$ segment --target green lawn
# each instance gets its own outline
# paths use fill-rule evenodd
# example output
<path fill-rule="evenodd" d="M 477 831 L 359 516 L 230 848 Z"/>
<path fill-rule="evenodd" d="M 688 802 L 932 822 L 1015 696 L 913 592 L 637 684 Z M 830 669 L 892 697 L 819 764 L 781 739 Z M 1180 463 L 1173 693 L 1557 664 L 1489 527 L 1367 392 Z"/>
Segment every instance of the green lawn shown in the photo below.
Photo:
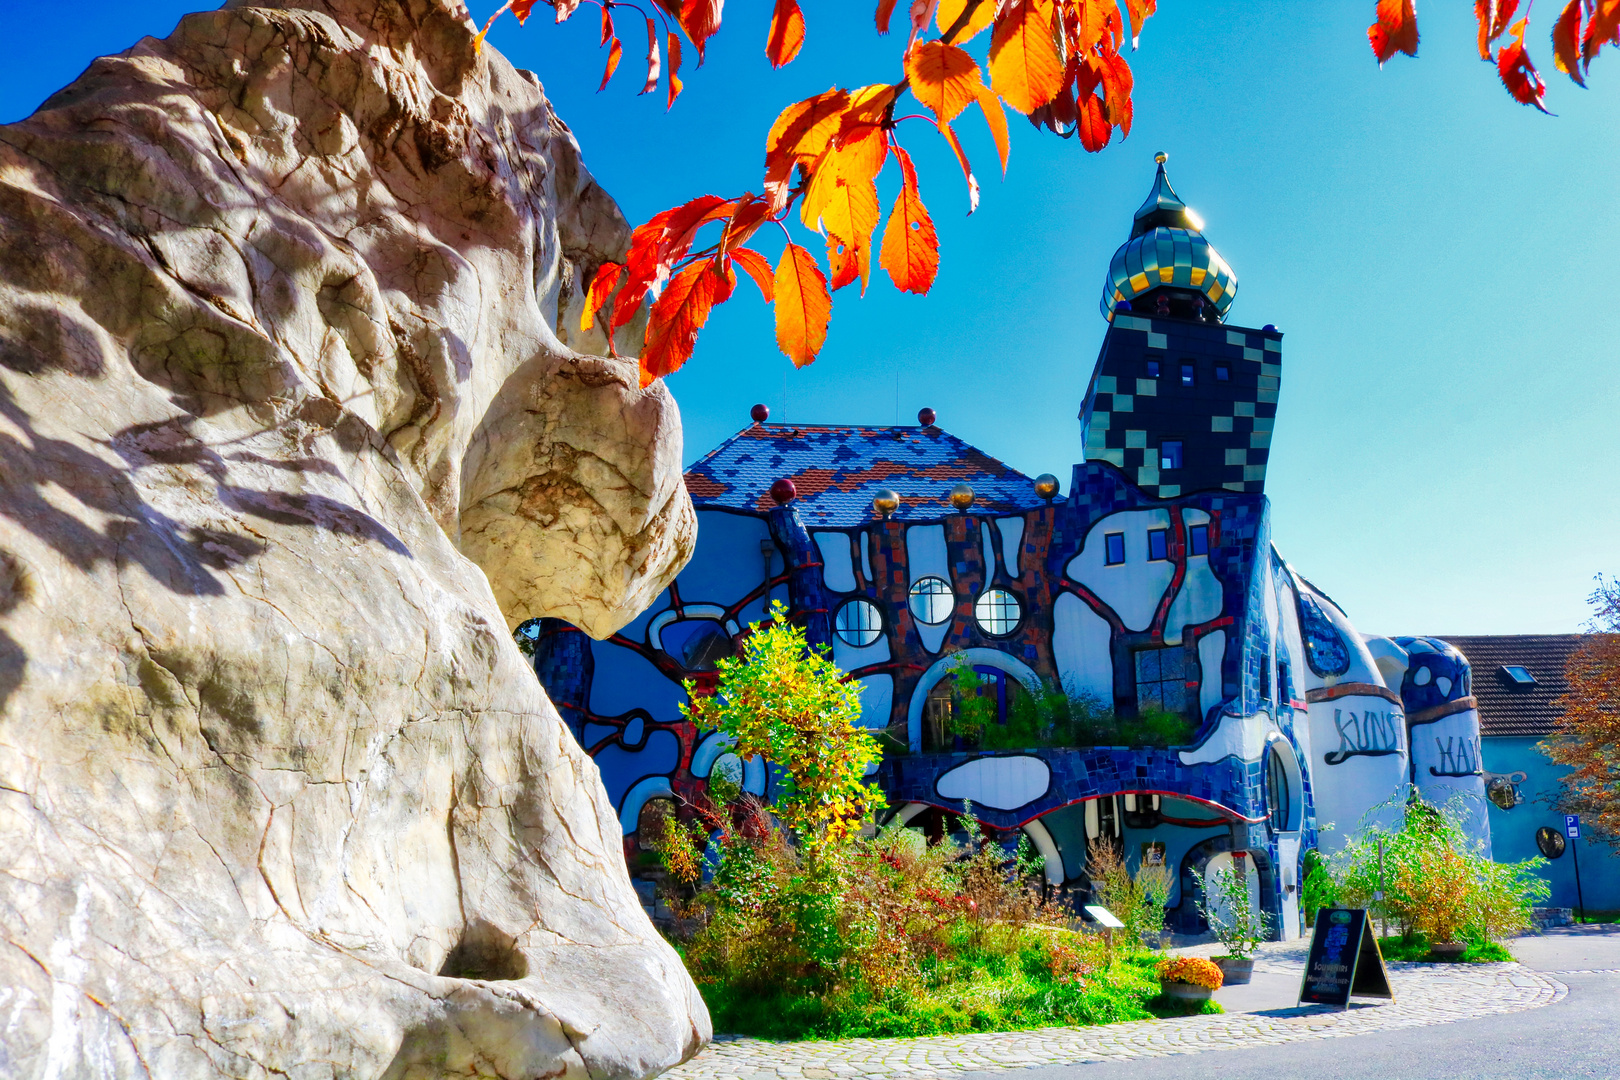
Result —
<path fill-rule="evenodd" d="M 1379 943 L 1382 954 L 1387 961 L 1420 962 L 1438 962 L 1430 954 L 1430 942 L 1424 934 L 1414 933 L 1410 935 L 1391 935 L 1380 938 Z M 1510 962 L 1515 959 L 1504 945 L 1494 942 L 1479 943 L 1471 942 L 1466 950 L 1456 962 L 1465 963 Z"/>

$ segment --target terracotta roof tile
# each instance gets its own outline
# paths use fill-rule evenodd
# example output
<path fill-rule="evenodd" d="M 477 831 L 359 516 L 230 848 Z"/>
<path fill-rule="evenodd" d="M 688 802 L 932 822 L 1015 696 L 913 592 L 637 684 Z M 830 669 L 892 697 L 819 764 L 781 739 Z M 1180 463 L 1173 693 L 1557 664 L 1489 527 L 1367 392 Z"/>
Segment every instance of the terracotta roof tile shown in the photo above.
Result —
<path fill-rule="evenodd" d="M 1556 700 L 1568 691 L 1564 673 L 1567 658 L 1585 639 L 1585 635 L 1567 635 L 1436 636 L 1456 647 L 1470 661 L 1473 693 L 1478 703 L 1482 736 L 1542 736 L 1550 733 L 1561 713 Z M 1530 686 L 1518 686 L 1501 670 L 1506 666 L 1523 666 L 1536 681 Z"/>

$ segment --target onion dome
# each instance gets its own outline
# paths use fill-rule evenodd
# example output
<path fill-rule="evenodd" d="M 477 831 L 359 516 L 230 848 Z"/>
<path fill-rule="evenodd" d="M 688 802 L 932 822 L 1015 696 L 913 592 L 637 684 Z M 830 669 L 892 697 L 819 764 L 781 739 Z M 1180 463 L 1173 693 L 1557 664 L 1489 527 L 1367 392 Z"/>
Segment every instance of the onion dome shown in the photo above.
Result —
<path fill-rule="evenodd" d="M 1199 303 L 1206 300 L 1213 305 L 1215 318 L 1223 320 L 1231 305 L 1237 288 L 1236 275 L 1201 233 L 1203 223 L 1181 200 L 1168 181 L 1164 164 L 1168 156 L 1162 152 L 1156 154 L 1157 172 L 1152 190 L 1135 215 L 1131 238 L 1114 253 L 1100 306 L 1105 317 L 1112 321 L 1117 304 L 1129 300 L 1137 310 L 1148 310 L 1136 300 L 1162 287 L 1183 292 Z"/>

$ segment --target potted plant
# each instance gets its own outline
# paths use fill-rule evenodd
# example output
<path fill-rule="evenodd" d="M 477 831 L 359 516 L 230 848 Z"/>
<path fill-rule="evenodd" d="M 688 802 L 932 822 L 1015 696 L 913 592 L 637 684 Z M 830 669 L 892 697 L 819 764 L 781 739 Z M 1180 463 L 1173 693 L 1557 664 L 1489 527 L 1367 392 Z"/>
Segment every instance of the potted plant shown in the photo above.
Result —
<path fill-rule="evenodd" d="M 1209 960 L 1193 956 L 1181 956 L 1166 959 L 1159 962 L 1157 969 L 1162 991 L 1168 997 L 1191 1001 L 1207 1001 L 1214 990 L 1219 989 L 1223 984 L 1222 970 Z"/>
<path fill-rule="evenodd" d="M 1254 963 L 1254 954 L 1260 943 L 1269 939 L 1269 917 L 1256 910 L 1249 893 L 1247 876 L 1235 865 L 1221 868 L 1212 875 L 1211 895 L 1198 900 L 1198 908 L 1226 953 L 1212 958 L 1228 984 L 1245 984 L 1251 981 Z"/>

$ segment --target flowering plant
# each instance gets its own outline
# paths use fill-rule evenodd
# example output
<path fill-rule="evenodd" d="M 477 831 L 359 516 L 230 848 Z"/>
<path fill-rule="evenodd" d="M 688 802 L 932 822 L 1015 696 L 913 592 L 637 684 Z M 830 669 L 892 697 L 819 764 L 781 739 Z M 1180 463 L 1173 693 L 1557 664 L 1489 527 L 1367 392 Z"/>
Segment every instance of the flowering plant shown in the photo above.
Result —
<path fill-rule="evenodd" d="M 1161 982 L 1177 982 L 1206 987 L 1211 990 L 1219 989 L 1223 983 L 1223 976 L 1219 967 L 1209 960 L 1192 956 L 1182 956 L 1161 960 L 1157 966 L 1157 973 Z"/>

